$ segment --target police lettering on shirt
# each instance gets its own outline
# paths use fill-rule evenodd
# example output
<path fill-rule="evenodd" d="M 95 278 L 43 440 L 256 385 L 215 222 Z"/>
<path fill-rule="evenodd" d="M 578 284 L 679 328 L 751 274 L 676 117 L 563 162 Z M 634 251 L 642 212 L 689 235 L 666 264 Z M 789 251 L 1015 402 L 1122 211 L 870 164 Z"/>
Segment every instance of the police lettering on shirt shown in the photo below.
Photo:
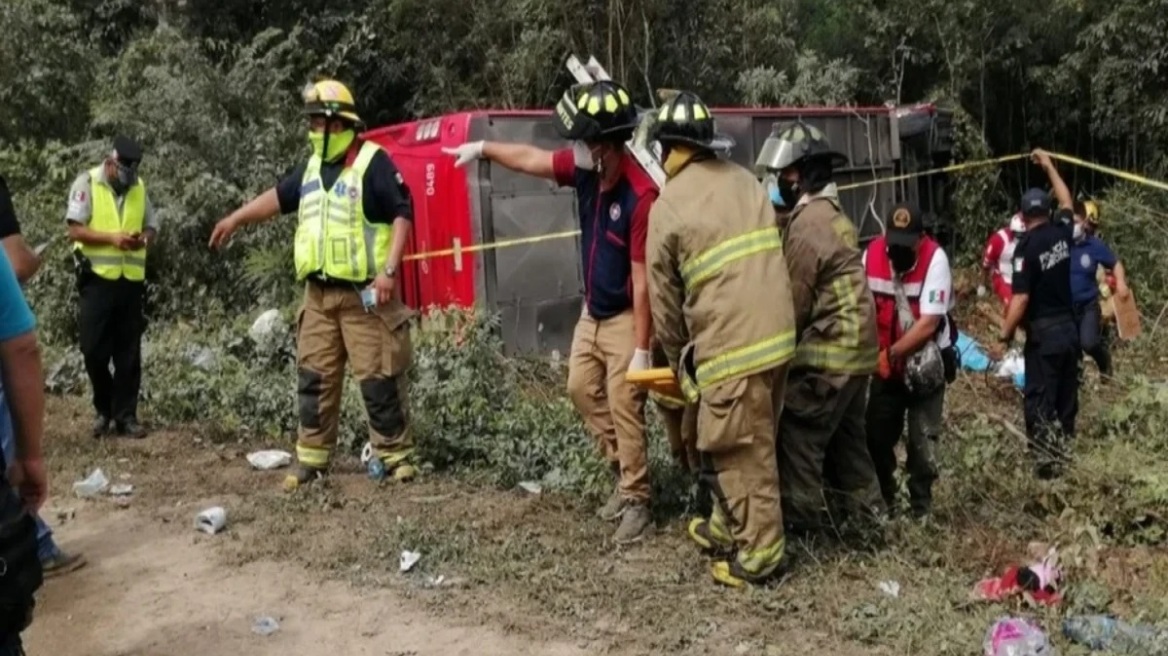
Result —
<path fill-rule="evenodd" d="M 1067 241 L 1059 241 L 1054 243 L 1050 249 L 1039 254 L 1039 258 L 1043 271 L 1047 271 L 1070 257 L 1070 250 Z"/>

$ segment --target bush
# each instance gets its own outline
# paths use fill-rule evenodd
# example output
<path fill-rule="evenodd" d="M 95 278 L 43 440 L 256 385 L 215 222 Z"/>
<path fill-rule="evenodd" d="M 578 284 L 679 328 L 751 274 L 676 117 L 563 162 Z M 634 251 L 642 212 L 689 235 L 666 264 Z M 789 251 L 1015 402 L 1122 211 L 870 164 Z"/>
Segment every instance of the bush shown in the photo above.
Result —
<path fill-rule="evenodd" d="M 550 488 L 598 496 L 609 492 L 612 482 L 591 438 L 565 394 L 565 373 L 559 365 L 538 361 L 505 358 L 496 317 L 454 309 L 433 311 L 413 332 L 415 364 L 411 373 L 410 410 L 421 461 L 432 469 L 466 473 L 506 488 L 533 479 Z M 212 328 L 182 322 L 149 330 L 143 346 L 143 406 L 155 422 L 195 425 L 211 440 L 281 441 L 291 446 L 297 429 L 295 335 L 288 330 L 276 344 L 256 344 L 247 333 L 258 312 Z M 650 411 L 650 453 L 661 507 L 677 507 L 692 501 L 687 479 L 672 466 L 660 425 Z M 368 439 L 364 410 L 358 387 L 346 377 L 339 442 L 341 450 L 355 455 Z M 76 349 L 52 348 L 49 357 L 49 391 L 72 394 L 86 388 L 85 373 Z M 285 308 L 282 319 L 290 323 L 294 312 Z"/>

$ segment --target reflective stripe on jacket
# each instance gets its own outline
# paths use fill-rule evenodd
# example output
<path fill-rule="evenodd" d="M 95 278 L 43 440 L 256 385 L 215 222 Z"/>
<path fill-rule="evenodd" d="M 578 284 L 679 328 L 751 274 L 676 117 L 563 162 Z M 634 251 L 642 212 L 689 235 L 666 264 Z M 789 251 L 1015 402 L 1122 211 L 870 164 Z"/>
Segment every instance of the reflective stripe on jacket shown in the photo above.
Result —
<path fill-rule="evenodd" d="M 308 160 L 301 187 L 298 227 L 295 234 L 294 257 L 297 281 L 303 280 L 309 275 L 315 273 L 327 278 L 360 283 L 374 278 L 386 264 L 394 230 L 390 225 L 371 223 L 366 219 L 362 199 L 364 173 L 380 146 L 364 141 L 351 165 L 347 165 L 337 178 L 331 189 L 325 190 L 320 173 L 321 159 L 314 155 Z"/>
<path fill-rule="evenodd" d="M 793 367 L 854 375 L 867 375 L 876 371 L 878 355 L 874 305 L 868 286 L 855 226 L 842 211 L 831 188 L 827 193 L 812 198 L 796 207 L 785 223 L 784 235 L 784 254 L 789 270 L 797 328 L 798 344 Z"/>
<path fill-rule="evenodd" d="M 139 233 L 143 231 L 146 209 L 146 184 L 140 177 L 126 193 L 120 213 L 115 194 L 111 186 L 104 180 L 100 164 L 89 171 L 92 212 L 88 227 L 97 232 L 109 234 L 120 233 Z M 93 273 L 102 278 L 110 280 L 125 279 L 138 282 L 145 280 L 146 256 L 146 247 L 125 251 L 110 245 L 93 245 L 76 242 L 74 248 L 82 253 L 90 262 Z"/>
<path fill-rule="evenodd" d="M 656 336 L 690 403 L 698 400 L 703 390 L 782 365 L 795 357 L 795 328 L 787 269 L 771 203 L 764 189 L 747 170 L 729 161 L 709 159 L 691 162 L 666 183 L 650 214 L 647 257 L 651 303 Z"/>

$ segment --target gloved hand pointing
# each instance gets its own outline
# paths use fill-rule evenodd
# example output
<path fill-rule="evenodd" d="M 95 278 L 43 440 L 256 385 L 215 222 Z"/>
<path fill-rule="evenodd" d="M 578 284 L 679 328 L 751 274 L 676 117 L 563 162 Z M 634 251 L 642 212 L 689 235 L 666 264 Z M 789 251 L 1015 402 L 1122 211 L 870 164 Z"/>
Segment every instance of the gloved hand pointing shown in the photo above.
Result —
<path fill-rule="evenodd" d="M 484 141 L 476 141 L 474 142 L 469 142 L 453 148 L 442 148 L 443 153 L 456 157 L 455 167 L 462 167 L 469 163 L 478 159 L 482 158 Z"/>
<path fill-rule="evenodd" d="M 627 371 L 634 372 L 650 369 L 652 365 L 651 360 L 651 352 L 648 350 L 636 349 L 633 357 Z"/>

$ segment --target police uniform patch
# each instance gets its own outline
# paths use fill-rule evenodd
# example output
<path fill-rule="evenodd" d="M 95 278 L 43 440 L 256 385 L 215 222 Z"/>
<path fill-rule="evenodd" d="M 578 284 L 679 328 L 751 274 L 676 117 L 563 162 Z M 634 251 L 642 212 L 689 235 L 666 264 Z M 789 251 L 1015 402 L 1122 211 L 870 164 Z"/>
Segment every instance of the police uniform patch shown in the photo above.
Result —
<path fill-rule="evenodd" d="M 1082 268 L 1087 269 L 1091 268 L 1092 262 L 1090 255 L 1084 252 L 1081 256 L 1080 261 Z"/>
<path fill-rule="evenodd" d="M 619 203 L 613 203 L 610 207 L 609 213 L 610 219 L 614 222 L 618 221 L 621 217 L 621 209 Z"/>
<path fill-rule="evenodd" d="M 1019 257 L 1014 259 L 1014 271 L 1023 271 L 1024 258 Z"/>

